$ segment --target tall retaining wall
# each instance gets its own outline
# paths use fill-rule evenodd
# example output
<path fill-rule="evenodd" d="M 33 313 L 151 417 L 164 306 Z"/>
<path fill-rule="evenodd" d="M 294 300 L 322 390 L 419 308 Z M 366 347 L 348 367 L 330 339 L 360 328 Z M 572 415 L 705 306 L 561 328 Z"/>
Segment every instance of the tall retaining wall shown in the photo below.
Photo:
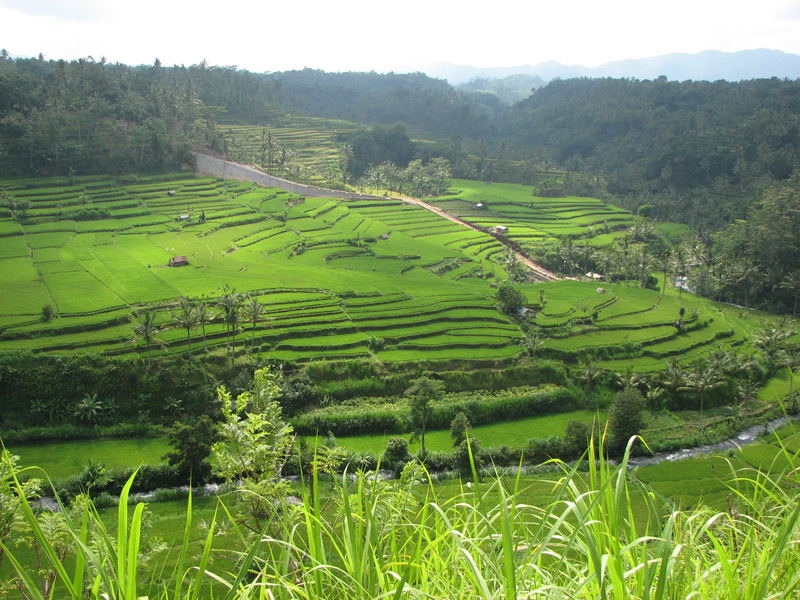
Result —
<path fill-rule="evenodd" d="M 263 172 L 253 167 L 217 158 L 197 152 L 193 152 L 196 162 L 196 172 L 199 174 L 252 182 L 268 187 L 280 188 L 301 195 L 311 197 L 322 197 L 354 199 L 386 199 L 382 197 L 366 195 L 302 184 L 283 179 Z"/>

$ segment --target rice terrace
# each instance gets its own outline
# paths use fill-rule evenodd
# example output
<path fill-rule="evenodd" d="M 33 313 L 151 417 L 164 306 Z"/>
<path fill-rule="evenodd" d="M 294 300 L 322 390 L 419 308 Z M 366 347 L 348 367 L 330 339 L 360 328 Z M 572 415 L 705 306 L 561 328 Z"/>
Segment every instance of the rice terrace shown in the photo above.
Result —
<path fill-rule="evenodd" d="M 13 57 L 3 50 L 0 64 L 0 598 L 93 600 L 437 598 L 800 599 L 800 375 L 800 174 L 800 80 L 686 81 L 625 78 L 476 78 L 466 87 L 418 74 L 294 71 L 254 73 L 234 67 L 142 65 Z M 505 101 L 511 85 L 529 86 L 514 105 Z"/>

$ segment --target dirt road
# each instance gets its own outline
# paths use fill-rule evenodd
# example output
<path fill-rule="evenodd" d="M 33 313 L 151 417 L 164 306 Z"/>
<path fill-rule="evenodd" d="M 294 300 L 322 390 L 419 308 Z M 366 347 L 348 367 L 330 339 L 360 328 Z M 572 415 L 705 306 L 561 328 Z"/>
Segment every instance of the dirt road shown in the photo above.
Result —
<path fill-rule="evenodd" d="M 506 246 L 514 253 L 518 260 L 524 264 L 533 272 L 533 276 L 540 281 L 555 281 L 560 279 L 558 276 L 536 263 L 521 253 L 513 249 L 503 237 L 498 235 L 493 237 Z M 435 206 L 416 198 L 403 196 L 401 199 L 408 203 L 414 204 L 432 212 L 451 221 L 476 231 L 487 233 L 486 231 L 478 227 L 460 219 L 450 214 Z"/>
<path fill-rule="evenodd" d="M 198 173 L 233 179 L 248 181 L 269 187 L 276 187 L 304 195 L 314 197 L 384 199 L 383 197 L 364 195 L 351 192 L 346 192 L 301 184 L 272 176 L 261 171 L 252 166 L 236 163 L 198 152 L 193 152 L 196 159 L 196 169 Z M 498 241 L 509 248 L 515 254 L 519 261 L 526 265 L 532 272 L 533 277 L 541 281 L 554 281 L 560 278 L 513 248 L 503 236 L 493 235 Z M 434 206 L 416 198 L 402 196 L 392 199 L 399 199 L 418 206 L 460 225 L 479 232 L 491 234 L 480 228 L 456 217 Z"/>

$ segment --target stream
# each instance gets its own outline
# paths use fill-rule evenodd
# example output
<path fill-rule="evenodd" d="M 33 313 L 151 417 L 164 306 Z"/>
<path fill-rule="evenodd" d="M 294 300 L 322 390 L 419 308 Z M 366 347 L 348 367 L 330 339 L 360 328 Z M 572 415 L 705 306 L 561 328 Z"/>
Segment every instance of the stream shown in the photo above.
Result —
<path fill-rule="evenodd" d="M 758 435 L 766 431 L 771 432 L 792 421 L 800 419 L 800 414 L 778 418 L 763 424 L 754 425 L 741 431 L 732 437 L 716 443 L 677 450 L 656 453 L 651 456 L 632 458 L 629 462 L 630 467 L 634 467 L 658 464 L 665 461 L 674 461 L 689 458 L 701 454 L 708 454 L 727 451 L 731 449 L 736 449 L 756 441 Z"/>

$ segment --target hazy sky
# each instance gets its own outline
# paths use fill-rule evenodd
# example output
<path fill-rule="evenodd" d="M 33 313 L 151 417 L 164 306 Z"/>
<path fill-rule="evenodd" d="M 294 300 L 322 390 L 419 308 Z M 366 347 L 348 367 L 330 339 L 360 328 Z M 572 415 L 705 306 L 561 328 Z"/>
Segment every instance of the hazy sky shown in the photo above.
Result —
<path fill-rule="evenodd" d="M 308 67 L 336 70 L 410 71 L 438 62 L 487 66 L 513 66 L 553 60 L 563 63 L 593 66 L 614 60 L 711 49 L 730 51 L 765 47 L 800 54 L 800 1 L 774 0 L 555 0 L 497 0 L 479 3 L 468 0 L 405 0 L 388 3 L 384 0 L 218 0 L 139 0 L 135 2 L 115 0 L 0 0 L 0 46 L 15 56 L 34 56 L 41 52 L 49 58 L 107 57 L 108 61 L 135 64 L 152 63 L 157 56 L 165 65 L 197 63 L 204 59 L 215 65 L 233 65 L 259 72 Z"/>

